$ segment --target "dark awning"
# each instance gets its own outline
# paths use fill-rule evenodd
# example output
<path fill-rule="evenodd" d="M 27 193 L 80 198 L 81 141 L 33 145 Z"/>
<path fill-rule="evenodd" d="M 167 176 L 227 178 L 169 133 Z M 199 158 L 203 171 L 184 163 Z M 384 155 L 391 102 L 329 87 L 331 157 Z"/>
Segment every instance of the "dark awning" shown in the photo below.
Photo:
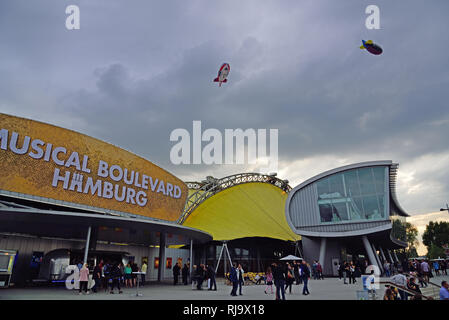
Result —
<path fill-rule="evenodd" d="M 185 244 L 189 244 L 191 239 L 196 243 L 204 243 L 212 240 L 212 236 L 206 232 L 188 227 L 169 222 L 156 221 L 143 219 L 77 212 L 44 210 L 32 208 L 22 208 L 0 207 L 0 232 L 4 232 L 20 234 L 27 234 L 42 237 L 51 237 L 67 239 L 85 239 L 87 235 L 88 226 L 98 227 L 98 240 L 120 243 L 148 245 L 159 245 L 159 233 L 167 233 L 166 245 Z"/>

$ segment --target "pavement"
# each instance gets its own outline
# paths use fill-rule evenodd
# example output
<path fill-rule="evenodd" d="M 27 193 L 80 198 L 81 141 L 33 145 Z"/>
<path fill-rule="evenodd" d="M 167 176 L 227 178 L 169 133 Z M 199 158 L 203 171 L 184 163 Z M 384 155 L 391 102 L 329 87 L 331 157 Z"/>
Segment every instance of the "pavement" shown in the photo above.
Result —
<path fill-rule="evenodd" d="M 0 300 L 261 300 L 274 300 L 276 296 L 269 291 L 268 295 L 264 293 L 265 285 L 248 285 L 244 286 L 242 291 L 243 295 L 231 298 L 230 294 L 232 287 L 225 284 L 224 279 L 217 279 L 217 291 L 200 290 L 192 289 L 191 285 L 184 285 L 180 284 L 175 286 L 171 283 L 167 282 L 159 283 L 149 283 L 144 287 L 140 287 L 138 292 L 143 296 L 136 296 L 136 288 L 122 288 L 123 293 L 119 295 L 117 289 L 114 294 L 101 290 L 97 293 L 79 295 L 78 290 L 68 290 L 64 287 L 46 287 L 16 288 L 0 289 Z M 357 300 L 357 291 L 362 291 L 363 287 L 360 278 L 358 278 L 356 284 L 345 284 L 337 278 L 327 278 L 323 280 L 309 280 L 309 287 L 310 295 L 302 295 L 302 285 L 292 285 L 292 293 L 286 293 L 286 300 Z M 444 280 L 449 281 L 449 276 L 441 276 L 432 278 L 432 282 L 439 284 Z M 378 292 L 381 298 L 385 287 L 381 286 Z M 387 280 L 385 277 L 380 280 Z"/>

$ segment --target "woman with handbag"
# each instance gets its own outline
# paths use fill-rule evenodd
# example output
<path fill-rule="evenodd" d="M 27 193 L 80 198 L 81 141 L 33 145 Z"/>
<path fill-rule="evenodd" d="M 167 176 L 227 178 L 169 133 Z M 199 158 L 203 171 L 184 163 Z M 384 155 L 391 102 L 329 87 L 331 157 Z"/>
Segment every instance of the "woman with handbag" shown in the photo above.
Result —
<path fill-rule="evenodd" d="M 293 269 L 289 263 L 287 263 L 287 276 L 285 290 L 286 292 L 288 287 L 289 289 L 289 293 L 291 294 L 292 289 L 292 285 L 294 281 L 293 270 Z"/>

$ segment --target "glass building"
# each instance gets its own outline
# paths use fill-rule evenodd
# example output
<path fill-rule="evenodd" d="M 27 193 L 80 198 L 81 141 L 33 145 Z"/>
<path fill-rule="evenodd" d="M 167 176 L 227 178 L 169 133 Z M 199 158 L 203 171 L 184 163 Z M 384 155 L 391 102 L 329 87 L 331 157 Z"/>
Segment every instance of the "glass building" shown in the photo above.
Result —
<path fill-rule="evenodd" d="M 401 217 L 405 218 L 409 215 L 399 205 L 396 195 L 396 176 L 398 165 L 388 161 L 372 161 L 349 165 L 324 172 L 307 180 L 296 187 L 290 192 L 286 205 L 286 218 L 289 225 L 295 233 L 302 236 L 302 247 L 305 259 L 309 261 L 318 260 L 323 266 L 325 275 L 336 275 L 335 266 L 346 260 L 364 260 L 371 265 L 376 265 L 382 273 L 382 266 L 386 260 L 394 263 L 398 260 L 394 250 L 405 248 L 408 244 L 392 236 L 392 220 Z"/>

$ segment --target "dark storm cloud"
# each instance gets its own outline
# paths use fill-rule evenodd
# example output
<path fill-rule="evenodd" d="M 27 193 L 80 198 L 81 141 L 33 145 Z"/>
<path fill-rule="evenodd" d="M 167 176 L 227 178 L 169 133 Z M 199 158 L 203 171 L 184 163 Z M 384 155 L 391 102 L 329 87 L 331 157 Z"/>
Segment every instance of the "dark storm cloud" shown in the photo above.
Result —
<path fill-rule="evenodd" d="M 2 1 L 0 5 L 0 73 L 0 107 L 2 111 L 67 127 L 115 144 L 142 156 L 188 180 L 198 180 L 209 174 L 221 176 L 246 169 L 238 166 L 173 166 L 168 156 L 173 143 L 168 140 L 172 129 L 184 128 L 192 132 L 192 120 L 202 120 L 203 129 L 279 128 L 279 159 L 285 167 L 285 175 L 293 184 L 311 176 L 317 170 L 330 169 L 341 164 L 367 160 L 390 159 L 400 162 L 405 177 L 399 183 L 399 199 L 410 212 L 432 211 L 436 202 L 444 202 L 449 190 L 447 175 L 449 164 L 441 163 L 435 172 L 427 168 L 448 156 L 447 128 L 449 124 L 448 90 L 449 85 L 446 32 L 449 24 L 445 17 L 449 4 L 444 1 L 423 2 L 419 1 L 350 1 L 321 1 L 220 2 L 216 1 L 38 1 Z M 81 10 L 81 30 L 69 31 L 65 29 L 65 6 L 78 3 Z M 381 30 L 366 30 L 364 9 L 370 4 L 377 4 L 381 11 Z M 376 57 L 358 49 L 362 39 L 373 39 L 384 47 L 384 55 Z M 220 88 L 212 81 L 223 61 L 231 64 L 230 80 Z M 300 159 L 314 159 L 324 165 L 307 166 Z"/>

